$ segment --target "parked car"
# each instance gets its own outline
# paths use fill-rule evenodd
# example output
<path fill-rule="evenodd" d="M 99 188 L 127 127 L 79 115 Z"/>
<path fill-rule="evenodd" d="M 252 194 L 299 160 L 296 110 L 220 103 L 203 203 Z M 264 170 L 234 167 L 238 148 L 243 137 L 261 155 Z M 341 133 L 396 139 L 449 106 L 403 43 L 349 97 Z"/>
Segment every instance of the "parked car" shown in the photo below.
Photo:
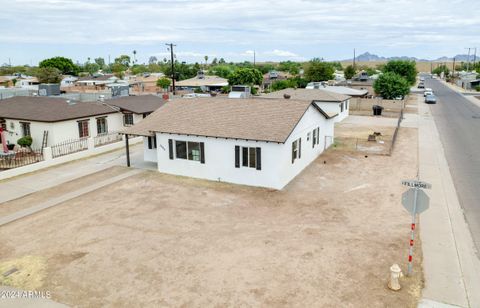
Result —
<path fill-rule="evenodd" d="M 423 82 L 419 83 L 417 87 L 420 89 L 424 89 L 425 87 L 423 83 L 421 83 Z"/>
<path fill-rule="evenodd" d="M 429 88 L 426 88 L 424 92 L 424 97 L 426 97 L 428 95 L 433 95 L 433 91 Z"/>
<path fill-rule="evenodd" d="M 436 104 L 436 99 L 435 95 L 431 94 L 430 94 L 426 96 L 425 99 L 425 103 L 430 104 Z"/>

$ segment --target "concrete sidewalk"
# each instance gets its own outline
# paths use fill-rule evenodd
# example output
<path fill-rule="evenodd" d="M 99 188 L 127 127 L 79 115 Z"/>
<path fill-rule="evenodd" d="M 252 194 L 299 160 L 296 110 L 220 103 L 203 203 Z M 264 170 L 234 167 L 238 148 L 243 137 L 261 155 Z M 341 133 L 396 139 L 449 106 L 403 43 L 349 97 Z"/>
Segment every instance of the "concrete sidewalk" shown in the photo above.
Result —
<path fill-rule="evenodd" d="M 423 300 L 418 307 L 449 307 L 443 304 L 446 304 L 462 307 L 480 307 L 480 261 L 476 254 L 473 241 L 461 208 L 436 126 L 428 105 L 423 103 L 423 97 L 419 96 L 418 104 L 419 118 L 419 175 L 421 180 L 431 183 L 433 188 L 425 192 L 430 196 L 430 209 L 420 215 L 420 233 L 422 241 L 424 259 L 423 264 L 425 279 L 425 287 L 423 291 Z"/>
<path fill-rule="evenodd" d="M 41 170 L 13 178 L 0 181 L 0 204 L 11 200 L 16 199 L 37 191 L 53 187 L 72 180 L 118 165 L 126 166 L 126 160 L 125 151 L 122 149 L 84 159 L 79 160 Z M 143 147 L 140 143 L 131 147 L 131 155 L 132 167 L 144 169 L 150 169 L 155 168 L 154 164 L 150 164 L 143 161 Z"/>
<path fill-rule="evenodd" d="M 30 207 L 0 218 L 0 227 L 4 225 L 14 221 L 31 215 L 77 197 L 101 188 L 142 172 L 142 170 L 138 169 L 132 169 L 132 170 L 114 177 L 98 182 L 93 183 L 92 185 L 86 186 L 59 196 L 57 196 L 46 201 L 35 205 L 35 206 Z"/>

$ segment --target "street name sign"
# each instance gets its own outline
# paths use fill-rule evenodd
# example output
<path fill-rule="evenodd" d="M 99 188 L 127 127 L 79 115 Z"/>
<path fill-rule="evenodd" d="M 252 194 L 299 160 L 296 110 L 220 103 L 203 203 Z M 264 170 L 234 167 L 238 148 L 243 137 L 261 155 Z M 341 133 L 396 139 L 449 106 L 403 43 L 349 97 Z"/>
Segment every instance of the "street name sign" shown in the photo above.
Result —
<path fill-rule="evenodd" d="M 413 188 L 427 189 L 431 189 L 432 185 L 428 183 L 422 181 L 414 180 L 404 180 L 402 181 L 402 185 L 403 185 Z"/>

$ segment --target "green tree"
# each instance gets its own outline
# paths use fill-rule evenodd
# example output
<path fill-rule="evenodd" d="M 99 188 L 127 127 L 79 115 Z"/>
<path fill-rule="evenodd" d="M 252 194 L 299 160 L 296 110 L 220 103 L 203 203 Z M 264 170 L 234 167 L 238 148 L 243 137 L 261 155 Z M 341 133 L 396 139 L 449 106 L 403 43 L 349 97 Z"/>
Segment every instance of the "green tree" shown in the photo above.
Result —
<path fill-rule="evenodd" d="M 141 74 L 149 71 L 147 66 L 142 64 L 133 64 L 131 68 L 131 73 L 134 75 Z"/>
<path fill-rule="evenodd" d="M 225 62 L 224 58 L 219 58 L 221 59 L 217 62 L 220 64 L 226 64 L 226 60 Z"/>
<path fill-rule="evenodd" d="M 67 74 L 78 75 L 79 70 L 78 66 L 74 64 L 72 60 L 64 57 L 54 57 L 52 58 L 46 59 L 40 62 L 39 65 L 40 68 L 55 68 L 59 70 L 61 74 Z"/>
<path fill-rule="evenodd" d="M 376 93 L 380 95 L 386 99 L 393 99 L 400 96 L 404 96 L 408 94 L 410 90 L 410 86 L 407 80 L 403 77 L 398 74 L 391 72 L 386 72 L 379 76 L 379 78 L 374 82 L 373 87 Z"/>
<path fill-rule="evenodd" d="M 59 69 L 52 67 L 42 67 L 37 70 L 34 76 L 38 79 L 40 83 L 51 83 L 55 84 L 59 83 L 62 79 L 62 75 Z"/>
<path fill-rule="evenodd" d="M 447 66 L 442 64 L 442 65 L 439 66 L 434 69 L 433 69 L 432 73 L 435 74 L 439 75 L 443 72 L 445 76 L 448 76 L 450 71 Z"/>
<path fill-rule="evenodd" d="M 100 57 L 96 58 L 95 57 L 94 62 L 101 68 L 103 68 L 105 66 L 105 62 L 104 58 Z"/>
<path fill-rule="evenodd" d="M 355 76 L 356 72 L 355 68 L 351 65 L 348 65 L 344 70 L 344 75 L 347 80 L 349 80 L 353 78 Z"/>
<path fill-rule="evenodd" d="M 228 81 L 230 85 L 251 85 L 249 86 L 257 85 L 261 85 L 263 81 L 263 76 L 261 72 L 259 70 L 250 68 L 240 68 L 234 72 L 229 76 Z"/>
<path fill-rule="evenodd" d="M 114 62 L 122 65 L 125 67 L 125 71 L 130 65 L 131 60 L 130 57 L 127 55 L 121 55 L 117 58 L 115 58 Z"/>
<path fill-rule="evenodd" d="M 123 78 L 124 76 L 124 72 L 126 69 L 124 65 L 120 63 L 116 62 L 112 64 L 111 64 L 110 68 L 112 72 L 113 72 L 115 76 L 119 78 Z"/>
<path fill-rule="evenodd" d="M 156 81 L 156 85 L 161 88 L 164 89 L 168 88 L 169 87 L 171 83 L 171 79 L 163 77 L 164 78 L 161 78 Z"/>
<path fill-rule="evenodd" d="M 228 79 L 231 74 L 232 74 L 234 70 L 231 66 L 225 65 L 218 65 L 214 67 L 213 67 L 209 70 L 209 74 L 211 75 L 215 75 L 220 77 Z"/>
<path fill-rule="evenodd" d="M 93 74 L 99 71 L 101 67 L 97 63 L 93 62 L 95 63 L 86 62 L 83 68 L 84 72 L 85 71 L 89 73 L 89 74 Z"/>
<path fill-rule="evenodd" d="M 395 73 L 405 78 L 409 85 L 414 85 L 416 81 L 416 78 L 417 74 L 415 61 L 401 60 L 392 60 L 388 62 L 384 65 L 383 71 L 384 73 L 389 72 Z"/>
<path fill-rule="evenodd" d="M 305 72 L 305 78 L 309 81 L 325 81 L 333 79 L 335 70 L 331 63 L 324 62 L 317 58 L 315 58 L 308 63 Z"/>
<path fill-rule="evenodd" d="M 300 68 L 301 68 L 301 64 L 297 62 L 294 62 L 289 60 L 289 61 L 280 62 L 278 66 L 278 70 L 285 72 L 289 72 L 290 74 L 295 75 L 299 74 Z"/>

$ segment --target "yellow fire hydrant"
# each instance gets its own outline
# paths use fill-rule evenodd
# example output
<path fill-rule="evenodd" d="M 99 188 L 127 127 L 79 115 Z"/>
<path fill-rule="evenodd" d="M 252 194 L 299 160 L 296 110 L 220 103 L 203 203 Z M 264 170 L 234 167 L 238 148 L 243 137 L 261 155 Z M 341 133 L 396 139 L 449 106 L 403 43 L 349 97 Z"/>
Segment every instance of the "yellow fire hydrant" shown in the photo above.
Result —
<path fill-rule="evenodd" d="M 391 273 L 390 274 L 390 279 L 388 285 L 388 287 L 392 290 L 397 291 L 401 289 L 401 287 L 399 281 L 400 278 L 403 277 L 403 274 L 401 269 L 398 264 L 393 264 L 390 268 Z"/>

